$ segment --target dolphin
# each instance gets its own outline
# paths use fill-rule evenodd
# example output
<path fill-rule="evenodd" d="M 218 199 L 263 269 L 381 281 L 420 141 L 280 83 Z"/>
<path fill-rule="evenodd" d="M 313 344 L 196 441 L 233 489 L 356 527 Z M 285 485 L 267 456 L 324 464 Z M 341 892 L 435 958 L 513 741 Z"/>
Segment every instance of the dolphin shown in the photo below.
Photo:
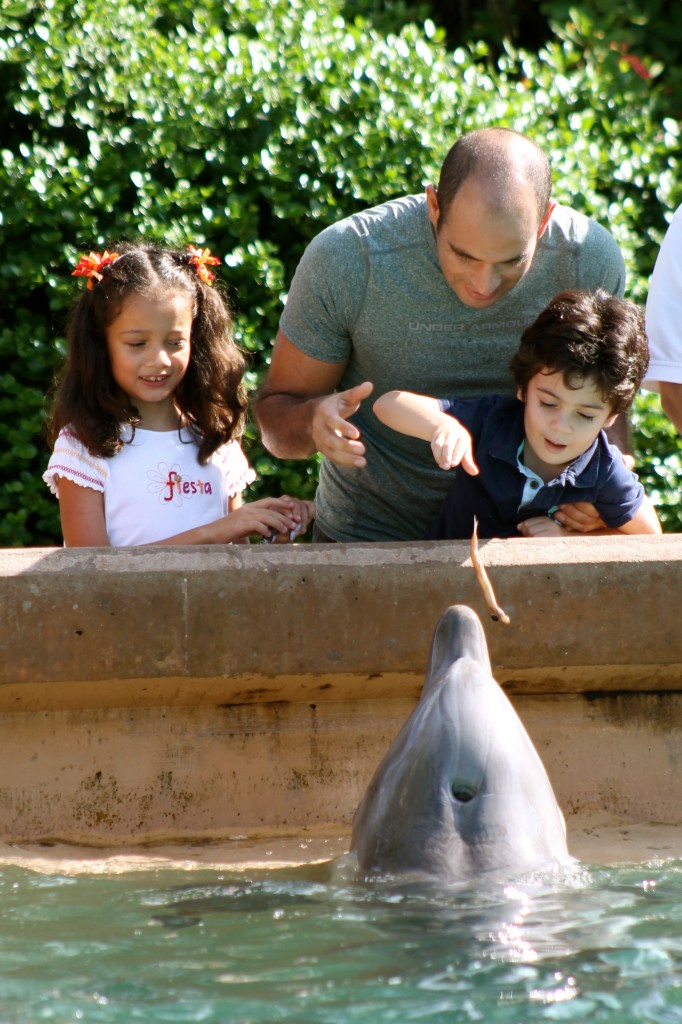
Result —
<path fill-rule="evenodd" d="M 484 631 L 477 614 L 466 606 L 451 605 L 441 617 L 435 629 L 427 672 L 419 702 L 378 767 L 354 815 L 350 850 L 364 876 L 411 874 L 451 883 L 486 877 L 513 877 L 572 862 L 567 849 L 565 822 L 541 760 L 522 723 L 502 689 L 493 677 Z"/>

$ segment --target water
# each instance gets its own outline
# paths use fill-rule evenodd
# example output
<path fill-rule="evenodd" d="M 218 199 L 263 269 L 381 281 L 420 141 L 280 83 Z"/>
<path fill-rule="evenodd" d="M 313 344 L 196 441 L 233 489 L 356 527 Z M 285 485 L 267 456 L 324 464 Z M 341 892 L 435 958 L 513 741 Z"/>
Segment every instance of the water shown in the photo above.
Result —
<path fill-rule="evenodd" d="M 423 1021 L 526 1024 L 535 1021 L 645 1022 L 682 1023 L 682 859 L 612 868 L 579 866 L 555 879 L 528 880 L 511 886 L 468 887 L 457 891 L 415 887 L 363 886 L 316 867 L 226 872 L 165 870 L 101 876 L 43 875 L 15 865 L 0 869 L 0 1024 L 35 1024 L 40 1021 L 127 1024 L 134 1021 L 260 1024 L 280 1021 L 343 1024 Z"/>

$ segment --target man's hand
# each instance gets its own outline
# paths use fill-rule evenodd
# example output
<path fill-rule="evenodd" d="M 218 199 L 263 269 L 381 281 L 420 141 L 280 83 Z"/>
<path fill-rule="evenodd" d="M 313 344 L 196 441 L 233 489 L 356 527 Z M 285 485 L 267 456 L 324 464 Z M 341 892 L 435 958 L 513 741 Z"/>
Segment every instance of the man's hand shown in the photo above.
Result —
<path fill-rule="evenodd" d="M 358 429 L 347 421 L 372 390 L 372 383 L 366 382 L 345 391 L 336 391 L 345 370 L 345 364 L 324 362 L 308 356 L 296 347 L 280 330 L 275 341 L 267 381 L 256 397 L 254 411 L 264 445 L 276 457 L 284 459 L 307 458 L 317 451 L 342 466 L 362 467 L 366 464 L 364 447 Z"/>
<path fill-rule="evenodd" d="M 347 390 L 320 398 L 313 414 L 311 431 L 316 450 L 338 465 L 354 468 L 361 468 L 366 465 L 365 448 L 360 439 L 360 430 L 347 419 L 358 410 L 361 402 L 371 394 L 373 386 L 369 381 Z"/>
<path fill-rule="evenodd" d="M 574 532 L 585 534 L 605 529 L 606 525 L 600 517 L 595 507 L 587 502 L 578 502 L 560 506 L 554 516 L 561 525 Z"/>

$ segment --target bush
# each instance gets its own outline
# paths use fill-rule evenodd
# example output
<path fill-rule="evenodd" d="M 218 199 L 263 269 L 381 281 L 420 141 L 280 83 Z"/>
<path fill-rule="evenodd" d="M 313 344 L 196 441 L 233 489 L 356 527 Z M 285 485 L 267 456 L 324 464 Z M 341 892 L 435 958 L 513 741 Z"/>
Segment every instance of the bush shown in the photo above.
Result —
<path fill-rule="evenodd" d="M 45 3 L 5 2 L 0 37 L 0 107 L 5 139 L 0 155 L 0 297 L 6 314 L 0 338 L 3 382 L 0 415 L 4 435 L 1 545 L 60 544 L 57 505 L 40 479 L 48 456 L 42 436 L 44 397 L 62 357 L 65 313 L 82 283 L 69 277 L 78 252 L 141 236 L 183 246 L 189 241 L 208 246 L 225 260 L 223 272 L 238 318 L 238 337 L 251 357 L 248 382 L 253 389 L 264 375 L 285 292 L 303 248 L 322 227 L 355 210 L 406 192 L 417 192 L 437 175 L 442 156 L 460 132 L 492 122 L 512 126 L 539 140 L 552 155 L 557 196 L 609 225 L 622 247 L 629 272 L 629 294 L 641 302 L 665 225 L 664 214 L 679 203 L 679 130 L 661 79 L 645 79 L 591 22 L 574 14 L 538 54 L 508 49 L 495 61 L 483 42 L 447 51 L 443 31 L 430 21 L 389 32 L 384 11 L 381 32 L 351 5 L 347 19 L 340 0 L 243 0 L 238 5 L 208 0 L 198 7 L 183 0 L 105 6 L 94 0 L 55 0 Z M 253 494 L 288 492 L 313 496 L 318 461 L 280 463 L 266 454 L 251 427 L 245 447 L 260 477 Z M 637 440 L 640 459 L 658 459 L 657 482 L 678 487 L 679 461 L 654 448 L 656 414 L 647 406 L 648 435 Z M 679 528 L 677 497 L 659 489 L 659 504 L 671 500 L 667 528 Z M 679 450 L 676 436 L 664 435 L 667 448 Z"/>

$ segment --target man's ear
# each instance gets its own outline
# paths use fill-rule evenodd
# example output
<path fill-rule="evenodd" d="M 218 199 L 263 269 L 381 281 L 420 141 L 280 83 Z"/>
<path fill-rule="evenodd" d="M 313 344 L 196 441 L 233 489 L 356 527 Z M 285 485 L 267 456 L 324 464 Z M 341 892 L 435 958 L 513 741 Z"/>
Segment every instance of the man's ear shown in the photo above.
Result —
<path fill-rule="evenodd" d="M 538 230 L 537 236 L 538 238 L 542 236 L 546 229 L 553 213 L 558 204 L 555 200 L 551 199 L 548 203 L 546 211 Z"/>
<path fill-rule="evenodd" d="M 524 403 L 526 402 L 526 394 L 525 390 L 519 386 L 517 390 L 516 396 L 518 400 Z"/>
<path fill-rule="evenodd" d="M 440 215 L 440 211 L 436 189 L 433 184 L 428 184 L 426 187 L 426 194 L 427 208 L 430 221 L 435 230 L 437 227 Z"/>

